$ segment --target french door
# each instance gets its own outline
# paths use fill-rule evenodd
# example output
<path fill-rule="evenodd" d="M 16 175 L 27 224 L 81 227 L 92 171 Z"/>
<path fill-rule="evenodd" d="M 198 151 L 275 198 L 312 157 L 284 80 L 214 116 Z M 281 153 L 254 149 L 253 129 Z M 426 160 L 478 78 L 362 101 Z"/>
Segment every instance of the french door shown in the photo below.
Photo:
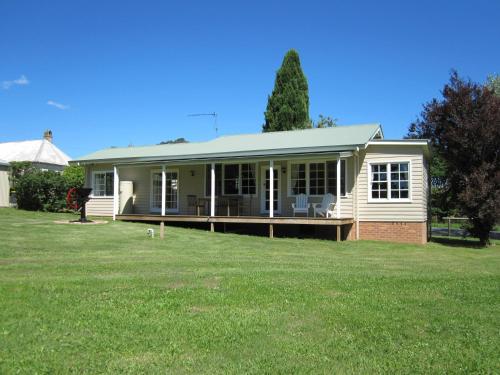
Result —
<path fill-rule="evenodd" d="M 261 180 L 262 186 L 261 193 L 261 213 L 269 213 L 270 203 L 269 199 L 270 195 L 270 179 L 269 166 L 261 166 Z M 281 213 L 281 201 L 280 197 L 281 187 L 281 169 L 279 165 L 275 165 L 273 169 L 274 169 L 274 176 L 273 203 L 274 213 Z"/>
<path fill-rule="evenodd" d="M 166 169 L 165 175 L 166 179 L 165 202 L 165 211 L 169 213 L 175 213 L 179 212 L 179 206 L 178 201 L 179 197 L 178 186 L 178 170 L 170 169 Z M 162 172 L 157 170 L 152 172 L 151 210 L 152 211 L 157 212 L 161 212 L 161 207 L 162 199 L 161 195 L 162 191 Z"/>

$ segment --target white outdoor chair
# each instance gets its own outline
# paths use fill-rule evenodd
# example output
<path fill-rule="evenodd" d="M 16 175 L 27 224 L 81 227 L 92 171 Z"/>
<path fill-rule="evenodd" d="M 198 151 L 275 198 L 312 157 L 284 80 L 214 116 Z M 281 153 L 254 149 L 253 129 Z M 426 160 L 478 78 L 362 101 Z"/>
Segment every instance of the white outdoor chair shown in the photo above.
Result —
<path fill-rule="evenodd" d="M 316 217 L 316 215 L 322 216 L 326 218 L 330 218 L 334 216 L 334 208 L 336 204 L 336 197 L 329 193 L 325 195 L 324 195 L 321 203 L 317 203 L 313 204 L 314 208 L 314 217 Z"/>
<path fill-rule="evenodd" d="M 311 205 L 308 201 L 308 197 L 304 194 L 300 194 L 296 196 L 296 202 L 292 203 L 293 215 L 294 217 L 296 213 L 306 214 L 306 216 L 308 216 Z"/>

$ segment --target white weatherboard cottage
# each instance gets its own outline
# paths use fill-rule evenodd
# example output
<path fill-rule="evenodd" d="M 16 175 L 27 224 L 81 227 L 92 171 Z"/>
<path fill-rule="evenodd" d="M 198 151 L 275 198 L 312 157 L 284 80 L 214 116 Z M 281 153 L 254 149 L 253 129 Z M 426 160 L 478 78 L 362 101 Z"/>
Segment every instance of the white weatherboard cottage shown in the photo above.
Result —
<path fill-rule="evenodd" d="M 228 136 L 224 136 L 205 142 L 105 149 L 72 161 L 86 167 L 86 186 L 93 188 L 87 210 L 90 215 L 106 215 L 121 220 L 140 220 L 202 222 L 213 223 L 268 223 L 272 236 L 273 225 L 288 224 L 332 225 L 337 228 L 337 239 L 370 239 L 422 243 L 427 241 L 428 198 L 429 192 L 428 165 L 429 149 L 427 140 L 384 140 L 381 126 L 377 123 L 327 128 Z M 299 214 L 293 210 L 298 204 L 302 207 Z"/>

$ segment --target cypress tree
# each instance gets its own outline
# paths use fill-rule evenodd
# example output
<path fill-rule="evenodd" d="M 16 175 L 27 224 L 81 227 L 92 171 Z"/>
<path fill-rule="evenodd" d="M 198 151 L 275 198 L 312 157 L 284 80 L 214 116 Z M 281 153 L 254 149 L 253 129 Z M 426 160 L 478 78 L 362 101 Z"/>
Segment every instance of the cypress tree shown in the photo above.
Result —
<path fill-rule="evenodd" d="M 268 97 L 268 102 L 265 114 L 265 123 L 263 126 L 263 132 L 280 131 L 298 129 L 302 129 L 311 127 L 311 121 L 309 117 L 309 106 L 308 85 L 307 80 L 302 70 L 298 53 L 293 48 L 286 53 L 282 64 L 276 75 L 275 84 L 271 96 Z"/>

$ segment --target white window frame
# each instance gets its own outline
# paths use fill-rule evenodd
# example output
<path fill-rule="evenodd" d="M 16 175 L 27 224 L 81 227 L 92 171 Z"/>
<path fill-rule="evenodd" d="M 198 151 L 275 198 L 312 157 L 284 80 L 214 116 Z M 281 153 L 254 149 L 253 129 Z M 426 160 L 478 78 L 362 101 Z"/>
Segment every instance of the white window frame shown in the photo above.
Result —
<path fill-rule="evenodd" d="M 336 162 L 337 159 L 321 159 L 323 160 L 292 161 L 288 161 L 287 172 L 287 197 L 296 197 L 297 195 L 293 193 L 291 183 L 291 164 L 306 164 L 306 195 L 310 197 L 323 197 L 325 194 L 315 195 L 310 194 L 310 164 L 324 164 L 325 177 L 324 180 L 324 190 L 326 195 L 328 185 L 327 162 Z M 340 197 L 345 198 L 349 196 L 348 191 L 348 163 L 347 158 L 340 158 L 341 161 L 345 161 L 346 164 L 344 176 L 345 184 L 345 194 Z"/>
<path fill-rule="evenodd" d="M 309 164 L 308 162 L 298 161 L 290 161 L 288 162 L 287 171 L 287 193 L 288 197 L 295 197 L 301 194 L 294 194 L 292 188 L 292 164 L 305 164 L 305 180 L 306 184 L 305 189 L 305 194 L 308 195 L 309 191 Z"/>
<path fill-rule="evenodd" d="M 222 165 L 221 177 L 222 181 L 221 194 L 224 196 L 236 196 L 241 195 L 241 164 L 239 163 L 233 163 L 229 162 Z M 238 167 L 238 176 L 237 181 L 235 178 L 238 188 L 238 192 L 236 193 L 226 193 L 225 188 L 226 177 L 225 174 L 225 167 L 229 165 L 237 165 Z"/>
<path fill-rule="evenodd" d="M 223 163 L 215 163 L 221 165 L 221 195 L 226 196 L 236 196 L 240 195 L 241 196 L 248 197 L 252 196 L 253 197 L 257 196 L 258 192 L 258 164 L 255 162 L 232 162 L 228 161 Z M 227 194 L 225 191 L 225 165 L 238 165 L 239 170 L 238 181 L 238 194 Z M 255 184 L 255 194 L 242 194 L 242 164 L 250 164 L 254 166 Z M 207 169 L 205 164 L 204 169 L 204 188 L 207 183 Z M 204 194 L 205 198 L 209 198 L 211 196 Z"/>
<path fill-rule="evenodd" d="M 412 165 L 411 160 L 394 160 L 392 161 L 373 161 L 367 162 L 368 184 L 368 203 L 412 203 Z M 408 165 L 408 198 L 391 198 L 391 179 L 390 164 L 401 164 L 406 162 Z M 382 165 L 386 165 L 387 173 L 387 198 L 372 198 L 372 165 Z"/>
<path fill-rule="evenodd" d="M 325 195 L 327 190 L 327 168 L 326 161 L 310 161 L 307 163 L 306 172 L 306 191 L 308 196 L 313 197 L 321 197 Z M 312 194 L 311 191 L 311 164 L 315 164 L 322 165 L 323 167 L 323 174 L 324 174 L 323 178 L 324 182 L 323 187 L 323 194 Z M 320 184 L 316 187 L 320 188 Z"/>
<path fill-rule="evenodd" d="M 257 195 L 258 185 L 258 167 L 257 163 L 251 162 L 242 162 L 244 163 L 239 163 L 239 189 L 240 195 L 249 197 L 252 196 L 252 197 Z M 242 189 L 243 185 L 242 184 L 242 165 L 244 164 L 253 165 L 254 169 L 255 190 L 254 194 L 243 194 Z"/>
<path fill-rule="evenodd" d="M 91 183 L 92 191 L 90 197 L 94 199 L 100 199 L 113 198 L 114 194 L 98 196 L 94 195 L 95 188 L 94 190 L 95 184 L 95 175 L 97 174 L 101 174 L 106 173 L 104 174 L 111 173 L 113 176 L 114 179 L 114 171 L 112 170 L 93 170 L 92 173 Z"/>
<path fill-rule="evenodd" d="M 173 172 L 177 172 L 177 209 L 170 209 L 165 207 L 165 213 L 178 213 L 180 208 L 179 206 L 180 204 L 180 174 L 179 169 L 175 168 L 166 168 L 164 173 Z M 150 172 L 150 212 L 154 213 L 161 212 L 161 200 L 160 203 L 160 207 L 154 207 L 153 204 L 153 175 L 156 173 L 162 175 L 162 169 L 152 169 Z"/>

